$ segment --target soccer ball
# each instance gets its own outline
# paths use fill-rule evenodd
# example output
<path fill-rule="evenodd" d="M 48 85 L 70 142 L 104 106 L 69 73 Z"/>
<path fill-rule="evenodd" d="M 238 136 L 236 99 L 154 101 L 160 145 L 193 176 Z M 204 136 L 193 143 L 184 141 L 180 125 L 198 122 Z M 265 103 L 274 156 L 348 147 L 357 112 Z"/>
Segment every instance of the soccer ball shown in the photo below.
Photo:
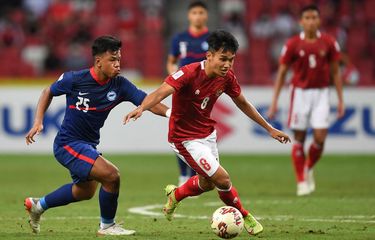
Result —
<path fill-rule="evenodd" d="M 214 233 L 221 238 L 226 239 L 230 239 L 236 237 L 242 232 L 244 225 L 244 220 L 241 213 L 236 208 L 229 206 L 225 206 L 218 208 L 213 214 L 211 223 L 211 227 Z"/>

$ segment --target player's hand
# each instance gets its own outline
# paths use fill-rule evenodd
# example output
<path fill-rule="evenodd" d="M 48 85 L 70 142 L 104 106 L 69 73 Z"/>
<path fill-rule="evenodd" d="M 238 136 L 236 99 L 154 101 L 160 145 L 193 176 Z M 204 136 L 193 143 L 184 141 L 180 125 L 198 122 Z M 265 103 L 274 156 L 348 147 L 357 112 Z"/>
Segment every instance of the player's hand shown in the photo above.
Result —
<path fill-rule="evenodd" d="M 275 118 L 277 111 L 277 107 L 273 104 L 272 103 L 268 110 L 267 115 L 268 118 L 272 120 L 273 119 Z"/>
<path fill-rule="evenodd" d="M 281 131 L 277 129 L 273 128 L 272 128 L 269 133 L 271 136 L 272 137 L 277 140 L 281 143 L 287 144 L 285 143 L 291 142 L 291 141 L 288 135 Z"/>
<path fill-rule="evenodd" d="M 341 101 L 340 100 L 337 106 L 337 118 L 339 118 L 339 119 L 343 117 L 345 114 L 345 106 L 343 102 Z"/>
<path fill-rule="evenodd" d="M 140 106 L 138 107 L 126 115 L 123 121 L 123 124 L 127 124 L 132 118 L 135 121 L 136 120 L 140 117 L 141 117 L 143 112 L 143 108 Z"/>
<path fill-rule="evenodd" d="M 35 123 L 26 136 L 26 143 L 27 145 L 31 144 L 35 142 L 34 137 L 35 135 L 39 135 L 40 133 L 43 129 L 43 124 L 39 123 Z"/>

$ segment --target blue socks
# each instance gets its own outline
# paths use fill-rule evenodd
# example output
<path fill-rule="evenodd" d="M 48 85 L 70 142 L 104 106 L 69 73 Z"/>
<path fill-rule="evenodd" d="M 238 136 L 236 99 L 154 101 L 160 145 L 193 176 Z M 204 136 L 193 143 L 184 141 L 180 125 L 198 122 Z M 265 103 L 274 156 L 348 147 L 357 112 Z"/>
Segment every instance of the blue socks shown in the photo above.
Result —
<path fill-rule="evenodd" d="M 69 184 L 63 185 L 63 186 L 51 193 L 47 195 L 40 199 L 40 204 L 43 209 L 44 210 L 48 210 L 46 209 L 51 208 L 66 205 L 70 203 L 78 201 L 73 197 L 72 189 L 73 183 Z"/>
<path fill-rule="evenodd" d="M 196 172 L 192 169 L 182 160 L 177 156 L 176 156 L 178 163 L 180 171 L 180 176 L 191 177 L 196 175 Z"/>
<path fill-rule="evenodd" d="M 105 191 L 101 186 L 99 193 L 99 201 L 101 216 L 101 226 L 104 227 L 113 224 L 117 209 L 118 203 L 118 199 L 119 193 L 112 193 Z"/>

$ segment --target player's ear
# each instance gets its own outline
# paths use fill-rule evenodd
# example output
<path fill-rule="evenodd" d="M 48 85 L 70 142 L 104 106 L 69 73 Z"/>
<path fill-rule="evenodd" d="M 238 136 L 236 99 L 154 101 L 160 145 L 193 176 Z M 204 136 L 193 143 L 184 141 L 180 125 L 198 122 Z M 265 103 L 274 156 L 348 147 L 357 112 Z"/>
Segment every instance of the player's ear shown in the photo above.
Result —
<path fill-rule="evenodd" d="M 94 57 L 95 66 L 96 65 L 98 65 L 96 66 L 101 67 L 101 57 L 97 55 L 97 56 Z"/>
<path fill-rule="evenodd" d="M 211 58 L 213 53 L 211 51 L 207 51 L 206 54 L 206 59 L 210 59 Z"/>

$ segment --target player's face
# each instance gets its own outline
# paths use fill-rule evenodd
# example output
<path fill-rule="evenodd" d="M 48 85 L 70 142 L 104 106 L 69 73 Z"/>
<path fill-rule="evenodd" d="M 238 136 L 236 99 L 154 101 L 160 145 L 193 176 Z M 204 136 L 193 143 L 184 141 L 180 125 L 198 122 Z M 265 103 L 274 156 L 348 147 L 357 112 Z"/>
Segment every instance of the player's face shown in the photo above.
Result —
<path fill-rule="evenodd" d="M 311 33 L 315 32 L 318 30 L 320 23 L 320 19 L 319 14 L 317 11 L 313 10 L 308 10 L 310 11 L 305 11 L 302 15 L 300 21 L 300 25 L 302 26 L 303 30 Z"/>
<path fill-rule="evenodd" d="M 222 48 L 218 51 L 214 52 L 208 51 L 206 56 L 207 60 L 207 64 L 209 64 L 209 68 L 213 71 L 214 75 L 224 77 L 232 67 L 234 62 L 235 54 L 229 51 L 223 52 Z"/>
<path fill-rule="evenodd" d="M 118 51 L 111 52 L 113 51 L 108 51 L 97 57 L 96 61 L 99 68 L 102 72 L 103 74 L 109 78 L 111 78 L 115 77 L 120 74 L 120 65 L 121 53 L 119 49 Z"/>
<path fill-rule="evenodd" d="M 205 27 L 207 22 L 208 17 L 208 13 L 207 10 L 202 7 L 194 7 L 188 11 L 188 18 L 190 25 L 199 28 Z"/>

